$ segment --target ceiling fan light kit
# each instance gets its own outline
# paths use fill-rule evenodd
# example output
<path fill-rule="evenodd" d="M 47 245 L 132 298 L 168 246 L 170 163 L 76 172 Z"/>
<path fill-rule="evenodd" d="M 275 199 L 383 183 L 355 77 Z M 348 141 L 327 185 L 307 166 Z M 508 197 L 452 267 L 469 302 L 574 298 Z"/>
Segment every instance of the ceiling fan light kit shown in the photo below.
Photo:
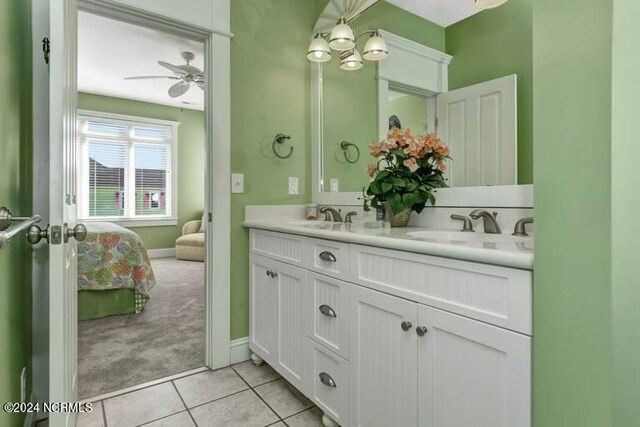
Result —
<path fill-rule="evenodd" d="M 356 37 L 353 30 L 349 25 L 346 19 L 343 17 L 338 20 L 335 26 L 330 32 L 322 33 L 316 33 L 312 40 L 307 53 L 307 57 L 310 61 L 320 63 L 329 61 L 331 58 L 331 49 L 340 52 L 340 68 L 346 71 L 354 71 L 363 68 L 363 59 L 370 61 L 381 61 L 389 55 L 386 43 L 379 31 L 368 31 L 363 33 Z M 356 47 L 356 40 L 365 35 L 371 35 L 364 47 L 363 56 Z"/>
<path fill-rule="evenodd" d="M 195 59 L 195 55 L 191 52 L 182 52 L 181 55 L 187 64 L 180 65 L 176 65 L 163 61 L 156 61 L 159 65 L 172 72 L 175 76 L 144 76 L 124 77 L 125 80 L 160 79 L 179 80 L 168 89 L 168 95 L 172 98 L 176 98 L 183 95 L 194 85 L 204 90 L 205 84 L 204 72 L 196 67 L 190 65 L 190 62 Z"/>
<path fill-rule="evenodd" d="M 498 7 L 506 3 L 509 0 L 475 0 L 475 2 L 476 6 L 480 9 L 490 9 Z"/>

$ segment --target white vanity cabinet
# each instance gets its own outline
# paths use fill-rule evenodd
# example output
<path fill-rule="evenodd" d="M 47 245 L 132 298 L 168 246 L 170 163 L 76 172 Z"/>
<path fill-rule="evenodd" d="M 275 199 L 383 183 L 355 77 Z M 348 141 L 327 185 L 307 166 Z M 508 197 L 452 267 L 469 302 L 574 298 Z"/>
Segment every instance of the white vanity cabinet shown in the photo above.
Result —
<path fill-rule="evenodd" d="M 306 328 L 307 274 L 306 270 L 254 254 L 250 259 L 250 313 L 250 348 L 265 360 L 289 382 L 301 391 L 305 392 L 308 364 L 308 346 L 306 338 Z"/>
<path fill-rule="evenodd" d="M 358 427 L 531 427 L 531 272 L 508 268 L 260 230 L 251 230 L 250 349 L 323 409 L 325 424 Z"/>

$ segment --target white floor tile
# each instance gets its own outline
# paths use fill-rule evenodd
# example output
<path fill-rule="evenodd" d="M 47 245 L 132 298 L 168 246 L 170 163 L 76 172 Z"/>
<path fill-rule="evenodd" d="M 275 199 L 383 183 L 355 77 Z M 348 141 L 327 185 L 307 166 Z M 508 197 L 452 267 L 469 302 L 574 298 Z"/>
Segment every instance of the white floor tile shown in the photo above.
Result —
<path fill-rule="evenodd" d="M 277 422 L 278 418 L 253 391 L 247 390 L 231 396 L 191 409 L 191 412 L 199 427 L 263 427 Z"/>
<path fill-rule="evenodd" d="M 255 390 L 265 401 L 280 417 L 285 418 L 312 407 L 313 403 L 292 386 L 283 379 L 277 381 L 271 382 L 255 388 Z"/>
<path fill-rule="evenodd" d="M 233 368 L 252 388 L 279 378 L 281 376 L 271 368 L 268 364 L 264 363 L 260 366 L 256 366 L 252 361 L 248 361 L 234 365 Z"/>
<path fill-rule="evenodd" d="M 143 426 L 144 427 L 196 427 L 191 417 L 187 411 L 186 411 L 150 423 Z"/>
<path fill-rule="evenodd" d="M 197 374 L 176 380 L 174 382 L 180 394 L 189 408 L 209 402 L 213 400 L 228 396 L 248 388 L 242 379 L 230 368 L 226 368 L 215 371 L 208 371 Z"/>
<path fill-rule="evenodd" d="M 79 413 L 76 419 L 76 427 L 104 427 L 104 419 L 102 406 L 102 402 L 93 402 L 92 405 L 92 412 Z"/>
<path fill-rule="evenodd" d="M 175 389 L 171 383 L 165 383 L 158 385 L 123 395 L 108 399 L 103 402 L 107 421 L 108 427 L 133 427 L 159 419 L 179 412 L 184 411 L 185 407 Z"/>

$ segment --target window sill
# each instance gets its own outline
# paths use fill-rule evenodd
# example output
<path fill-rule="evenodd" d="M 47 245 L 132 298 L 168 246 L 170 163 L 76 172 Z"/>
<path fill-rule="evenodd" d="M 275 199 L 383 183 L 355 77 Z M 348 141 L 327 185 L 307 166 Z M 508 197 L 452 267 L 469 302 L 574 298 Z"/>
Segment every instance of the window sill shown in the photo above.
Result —
<path fill-rule="evenodd" d="M 79 219 L 79 221 L 86 223 L 90 223 L 107 222 L 115 224 L 125 228 L 144 227 L 172 226 L 176 226 L 178 223 L 178 219 L 173 217 L 153 218 L 137 218 L 133 219 L 129 218 L 110 218 L 106 217 L 104 218 Z"/>

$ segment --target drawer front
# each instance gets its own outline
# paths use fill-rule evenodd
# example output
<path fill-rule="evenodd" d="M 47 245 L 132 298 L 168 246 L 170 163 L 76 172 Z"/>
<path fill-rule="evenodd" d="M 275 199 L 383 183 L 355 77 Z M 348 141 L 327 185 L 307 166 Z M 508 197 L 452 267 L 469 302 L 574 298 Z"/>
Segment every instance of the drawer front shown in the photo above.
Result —
<path fill-rule="evenodd" d="M 309 337 L 346 359 L 349 359 L 348 346 L 349 316 L 348 312 L 349 296 L 349 285 L 345 282 L 315 273 L 308 273 L 310 288 L 308 313 L 310 317 L 308 321 L 309 329 Z"/>
<path fill-rule="evenodd" d="M 311 258 L 309 262 L 310 269 L 319 273 L 344 280 L 348 280 L 349 274 L 349 244 L 331 241 L 315 239 L 310 239 L 311 251 Z"/>
<path fill-rule="evenodd" d="M 349 369 L 347 361 L 311 340 L 309 340 L 312 370 L 311 375 L 311 397 L 314 403 L 336 422 L 343 426 L 348 425 Z"/>
<path fill-rule="evenodd" d="M 307 246 L 306 239 L 295 235 L 259 230 L 250 230 L 250 251 L 255 254 L 282 261 L 286 263 L 298 266 L 304 266 L 305 257 Z"/>
<path fill-rule="evenodd" d="M 528 335 L 532 335 L 532 273 L 527 271 L 384 249 L 353 245 L 350 249 L 350 281 L 364 286 L 458 314 Z"/>

